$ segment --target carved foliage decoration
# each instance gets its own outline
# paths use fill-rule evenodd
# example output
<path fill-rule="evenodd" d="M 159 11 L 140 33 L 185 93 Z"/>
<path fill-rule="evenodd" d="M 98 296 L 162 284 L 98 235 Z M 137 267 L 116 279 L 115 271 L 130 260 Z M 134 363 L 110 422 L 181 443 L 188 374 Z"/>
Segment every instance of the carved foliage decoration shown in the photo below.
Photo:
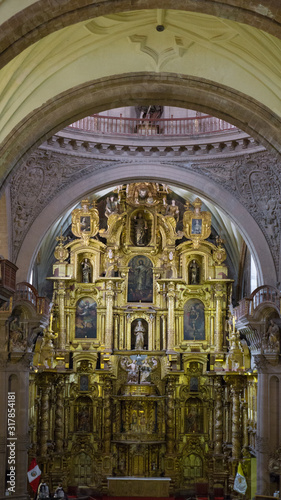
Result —
<path fill-rule="evenodd" d="M 16 259 L 22 242 L 30 227 L 38 215 L 43 209 L 54 197 L 58 193 L 72 182 L 80 178 L 91 174 L 100 167 L 103 162 L 99 160 L 89 162 L 89 158 L 84 158 L 58 154 L 54 152 L 38 150 L 30 156 L 26 162 L 17 170 L 11 181 L 11 188 L 10 192 L 11 200 L 11 209 L 13 225 L 13 258 Z"/>
<path fill-rule="evenodd" d="M 192 165 L 192 169 L 206 175 L 214 181 L 225 188 L 235 196 L 245 207 L 258 224 L 265 236 L 271 250 L 276 267 L 278 270 L 279 256 L 279 248 L 280 244 L 278 235 L 280 231 L 280 220 L 281 210 L 280 195 L 281 189 L 280 180 L 280 165 L 277 159 L 267 152 L 264 152 L 245 156 L 238 159 L 226 161 L 220 161 L 213 164 L 209 162 Z"/>

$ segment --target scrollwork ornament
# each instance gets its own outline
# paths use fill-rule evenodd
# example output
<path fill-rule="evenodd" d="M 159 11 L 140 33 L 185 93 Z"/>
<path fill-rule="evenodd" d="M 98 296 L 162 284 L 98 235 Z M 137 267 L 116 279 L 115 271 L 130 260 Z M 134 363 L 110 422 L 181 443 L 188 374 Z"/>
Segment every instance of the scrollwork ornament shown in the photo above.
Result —
<path fill-rule="evenodd" d="M 267 370 L 269 364 L 266 358 L 263 354 L 258 354 L 260 355 L 254 355 L 254 360 L 256 368 L 257 369 L 259 373 L 263 372 Z"/>
<path fill-rule="evenodd" d="M 271 474 L 272 473 L 280 475 L 281 473 L 281 447 L 277 448 L 274 453 L 270 454 L 268 464 L 268 470 Z"/>

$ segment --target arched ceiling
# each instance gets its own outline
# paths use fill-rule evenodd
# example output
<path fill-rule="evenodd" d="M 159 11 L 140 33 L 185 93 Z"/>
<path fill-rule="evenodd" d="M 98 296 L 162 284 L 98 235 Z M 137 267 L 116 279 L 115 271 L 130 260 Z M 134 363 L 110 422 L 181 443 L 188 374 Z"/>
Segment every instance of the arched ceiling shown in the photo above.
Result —
<path fill-rule="evenodd" d="M 158 9 L 147 9 L 108 15 L 76 23 L 49 34 L 20 53 L 0 71 L 0 85 L 2 112 L 0 117 L 1 165 L 0 175 L 5 178 L 8 172 L 25 153 L 59 128 L 91 112 L 125 104 L 134 104 L 144 99 L 151 99 L 148 94 L 152 78 L 161 82 L 155 92 L 161 102 L 199 109 L 223 118 L 256 137 L 264 122 L 264 134 L 257 138 L 263 141 L 265 146 L 280 152 L 279 136 L 281 113 L 280 95 L 281 79 L 281 40 L 252 26 L 196 12 Z M 183 100 L 177 88 L 161 88 L 171 77 L 178 81 L 177 85 L 185 86 Z M 107 96 L 103 99 L 96 96 L 100 89 L 107 87 Z M 129 87 L 135 83 L 138 77 L 140 85 L 137 95 Z M 120 84 L 120 91 L 111 100 L 112 88 Z M 166 28 L 161 33 L 155 29 L 160 23 Z M 36 123 L 34 134 L 31 122 Z"/>
<path fill-rule="evenodd" d="M 79 21 L 113 13 L 137 10 L 144 8 L 173 9 L 200 12 L 252 25 L 279 37 L 281 33 L 281 13 L 279 0 L 255 0 L 247 2 L 243 0 L 141 0 L 134 2 L 127 0 L 69 0 L 36 0 L 2 0 L 0 7 L 0 16 L 3 24 L 0 34 L 0 45 L 1 49 L 0 66 L 4 65 L 12 58 L 31 44 L 50 33 Z"/>
<path fill-rule="evenodd" d="M 280 90 L 281 74 L 281 41 L 270 35 L 255 28 L 231 21 L 221 19 L 198 13 L 153 9 L 149 10 L 121 13 L 78 23 L 51 34 L 29 47 L 9 63 L 0 73 L 0 90 L 2 98 L 2 110 L 0 124 L 0 142 L 4 139 L 24 117 L 56 96 L 88 82 L 113 76 L 139 72 L 180 74 L 210 81 L 233 89 L 254 99 L 281 116 Z M 155 29 L 159 23 L 166 27 L 162 33 Z"/>
<path fill-rule="evenodd" d="M 281 55 L 280 27 L 281 13 L 277 1 L 269 0 L 262 3 L 252 0 L 246 8 L 243 0 L 222 1 L 212 0 L 161 1 L 139 0 L 135 2 L 123 0 L 92 2 L 84 0 L 15 1 L 10 11 L 8 1 L 4 0 L 0 6 L 4 22 L 0 35 L 1 63 L 3 67 L 0 73 L 1 111 L 0 120 L 0 178 L 8 183 L 8 174 L 25 159 L 33 149 L 65 125 L 91 113 L 123 105 L 150 104 L 154 102 L 196 109 L 220 117 L 246 131 L 275 153 L 281 153 L 280 126 L 281 119 L 280 90 L 281 84 L 280 59 Z M 275 273 L 270 252 L 260 230 L 240 205 L 233 213 L 233 220 L 238 220 L 244 213 L 243 228 L 258 262 L 265 258 L 269 262 L 268 282 L 275 282 Z M 38 226 L 48 219 L 49 205 L 32 227 L 23 247 L 19 260 L 25 273 L 28 255 L 30 259 L 39 241 Z M 215 190 L 213 182 L 209 199 L 213 202 L 219 195 L 221 207 L 231 214 L 235 200 Z M 51 213 L 55 219 L 72 199 L 64 200 L 64 207 L 61 196 L 51 203 Z M 192 176 L 182 182 L 186 187 L 201 191 Z M 111 176 L 111 186 L 122 174 L 122 167 Z M 97 182 L 101 188 L 109 181 L 105 173 Z M 168 182 L 174 179 L 172 169 L 166 175 Z M 161 33 L 155 29 L 158 23 L 166 27 Z M 84 193 L 89 187 L 84 180 L 84 187 L 77 185 Z M 130 181 L 130 175 L 127 170 L 123 180 Z M 206 183 L 201 192 L 207 193 Z M 152 175 L 149 166 L 146 176 Z M 178 186 L 183 178 L 179 173 Z M 155 178 L 162 177 L 158 172 Z"/>

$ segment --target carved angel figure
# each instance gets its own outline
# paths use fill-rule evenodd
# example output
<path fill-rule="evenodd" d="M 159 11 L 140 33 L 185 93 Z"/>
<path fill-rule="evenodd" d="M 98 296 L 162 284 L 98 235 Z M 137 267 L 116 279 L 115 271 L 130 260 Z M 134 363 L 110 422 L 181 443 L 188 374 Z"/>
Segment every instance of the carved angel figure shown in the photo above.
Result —
<path fill-rule="evenodd" d="M 267 329 L 268 346 L 270 349 L 271 350 L 275 352 L 279 352 L 279 343 L 280 337 L 279 328 L 277 324 L 272 320 L 270 320 L 270 324 L 268 330 Z"/>
<path fill-rule="evenodd" d="M 138 384 L 139 380 L 139 367 L 135 359 L 130 360 L 132 359 L 126 357 L 122 357 L 120 363 L 122 368 L 126 370 L 128 373 L 127 383 L 134 383 Z"/>

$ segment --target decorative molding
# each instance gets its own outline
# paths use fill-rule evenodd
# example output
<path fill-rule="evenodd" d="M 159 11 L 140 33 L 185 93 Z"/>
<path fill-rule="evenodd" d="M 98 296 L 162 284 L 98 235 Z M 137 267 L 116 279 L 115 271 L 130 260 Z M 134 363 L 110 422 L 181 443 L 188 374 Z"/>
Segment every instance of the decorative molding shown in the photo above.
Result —
<path fill-rule="evenodd" d="M 57 194 L 77 180 L 82 178 L 86 178 L 96 172 L 119 164 L 122 156 L 122 163 L 146 162 L 154 162 L 156 157 L 164 165 L 175 165 L 185 170 L 190 170 L 206 176 L 219 185 L 230 192 L 248 211 L 257 223 L 264 234 L 269 246 L 277 269 L 279 264 L 279 241 L 281 206 L 280 197 L 281 188 L 279 180 L 281 168 L 277 160 L 269 153 L 263 150 L 249 155 L 243 150 L 243 157 L 225 157 L 218 155 L 215 162 L 207 153 L 204 158 L 197 156 L 194 145 L 176 145 L 172 148 L 167 144 L 163 146 L 156 146 L 152 140 L 146 147 L 143 143 L 138 147 L 130 145 L 130 140 L 124 151 L 125 146 L 106 143 L 88 143 L 58 136 L 54 136 L 51 140 L 43 145 L 29 157 L 27 161 L 21 165 L 11 180 L 11 210 L 13 229 L 13 259 L 16 260 L 22 243 L 30 227 L 39 214 Z M 249 144 L 253 144 L 253 139 L 249 140 Z M 242 144 L 246 138 L 241 137 Z M 193 157 L 190 163 L 189 155 Z"/>

